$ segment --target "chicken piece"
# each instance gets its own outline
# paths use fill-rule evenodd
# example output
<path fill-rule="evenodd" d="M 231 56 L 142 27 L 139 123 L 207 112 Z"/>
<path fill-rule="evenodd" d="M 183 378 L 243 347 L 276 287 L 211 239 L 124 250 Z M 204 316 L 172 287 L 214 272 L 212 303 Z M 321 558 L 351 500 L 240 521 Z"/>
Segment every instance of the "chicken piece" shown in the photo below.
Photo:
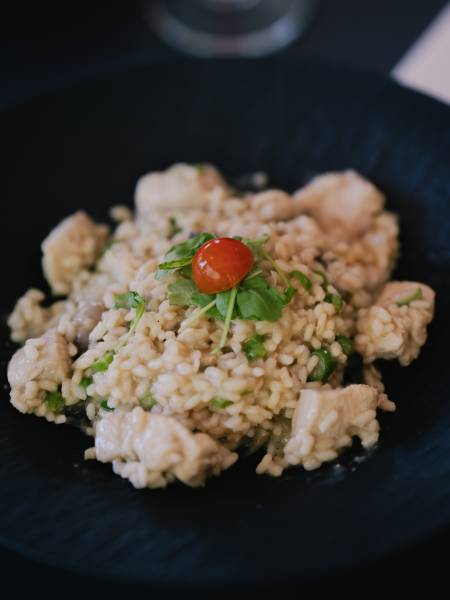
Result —
<path fill-rule="evenodd" d="M 293 217 L 295 208 L 293 200 L 286 192 L 273 189 L 254 194 L 249 199 L 249 206 L 253 213 L 263 222 L 269 222 L 287 220 Z"/>
<path fill-rule="evenodd" d="M 106 308 L 103 301 L 103 296 L 108 286 L 111 282 L 110 277 L 105 273 L 96 273 L 90 275 L 88 279 L 84 282 L 77 279 L 74 283 L 74 287 L 70 296 L 75 306 L 75 311 L 71 319 L 74 326 L 74 331 L 70 339 L 73 339 L 79 349 L 84 350 L 88 347 L 89 337 L 90 333 L 101 319 L 101 317 Z"/>
<path fill-rule="evenodd" d="M 384 201 L 384 196 L 374 185 L 353 171 L 348 170 L 343 172 L 332 172 L 315 178 L 307 185 L 296 192 L 293 197 L 296 212 L 301 211 L 307 212 L 317 220 L 323 231 L 338 239 L 347 239 L 360 236 L 370 229 L 374 216 L 383 209 Z"/>
<path fill-rule="evenodd" d="M 330 461 L 336 458 L 340 449 L 350 445 L 353 436 L 357 436 L 361 439 L 363 447 L 370 447 L 378 441 L 379 424 L 376 417 L 378 390 L 366 385 L 351 385 L 344 388 L 328 388 L 305 389 L 300 392 L 300 398 L 295 409 L 292 421 L 292 430 L 291 437 L 284 448 L 284 457 L 288 464 L 294 465 L 301 464 L 308 470 L 318 468 L 323 462 Z"/>
<path fill-rule="evenodd" d="M 232 465 L 237 459 L 237 454 L 231 452 L 205 433 L 193 433 L 172 417 L 151 414 L 136 406 L 131 412 L 115 412 L 105 416 L 97 422 L 95 436 L 95 458 L 102 462 L 112 462 L 114 472 L 129 480 L 137 488 L 149 487 L 153 488 L 162 487 L 177 479 L 193 487 L 203 485 L 207 476 L 218 474 Z"/>
<path fill-rule="evenodd" d="M 60 301 L 55 303 L 48 307 L 40 306 L 45 297 L 42 291 L 35 289 L 29 289 L 17 302 L 12 313 L 8 319 L 8 325 L 11 329 L 11 339 L 16 342 L 23 342 L 29 338 L 33 338 L 41 336 L 44 332 L 53 327 L 56 327 L 60 317 L 64 310 L 66 305 L 66 301 Z"/>
<path fill-rule="evenodd" d="M 70 348 L 65 338 L 53 328 L 39 338 L 28 340 L 25 345 L 14 354 L 9 363 L 7 373 L 8 380 L 11 387 L 11 402 L 18 411 L 25 413 L 34 413 L 52 420 L 51 411 L 44 401 L 46 391 L 56 391 L 70 372 L 71 364 Z"/>
<path fill-rule="evenodd" d="M 53 293 L 62 295 L 70 292 L 74 278 L 81 270 L 94 264 L 106 240 L 108 229 L 105 225 L 96 225 L 83 211 L 79 211 L 73 215 L 66 218 L 49 234 L 42 244 L 44 273 L 52 289 Z"/>
<path fill-rule="evenodd" d="M 365 363 L 370 363 L 378 358 L 389 359 L 397 358 L 402 366 L 408 366 L 419 354 L 420 350 L 427 338 L 427 326 L 433 318 L 434 310 L 434 291 L 427 285 L 415 282 L 400 282 L 392 281 L 385 285 L 375 304 L 369 308 L 360 310 L 357 319 L 357 334 L 355 338 L 355 348 L 363 356 Z"/>
<path fill-rule="evenodd" d="M 171 211 L 206 207 L 209 201 L 211 193 L 216 189 L 224 196 L 228 195 L 228 188 L 216 169 L 208 164 L 200 168 L 185 164 L 177 164 L 162 172 L 152 172 L 143 176 L 138 180 L 135 191 L 135 205 L 139 216 L 151 215 L 155 209 L 162 211 Z"/>

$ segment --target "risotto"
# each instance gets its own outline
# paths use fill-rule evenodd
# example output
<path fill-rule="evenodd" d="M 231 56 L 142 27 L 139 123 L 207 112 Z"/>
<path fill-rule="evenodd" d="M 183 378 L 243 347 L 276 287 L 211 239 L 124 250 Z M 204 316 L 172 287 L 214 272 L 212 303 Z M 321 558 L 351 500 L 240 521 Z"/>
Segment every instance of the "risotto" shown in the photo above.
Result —
<path fill-rule="evenodd" d="M 398 224 L 396 216 L 384 210 L 384 196 L 375 186 L 352 170 L 321 175 L 291 195 L 275 188 L 243 193 L 231 188 L 213 166 L 177 164 L 165 171 L 147 174 L 136 183 L 134 215 L 125 205 L 111 209 L 116 230 L 95 223 L 82 211 L 64 219 L 42 243 L 43 270 L 56 302 L 46 302 L 44 292 L 31 288 L 18 301 L 9 319 L 12 340 L 21 344 L 7 367 L 13 406 L 22 413 L 32 413 L 56 424 L 69 423 L 82 428 L 94 441 L 84 457 L 111 464 L 114 471 L 137 487 L 163 487 L 176 480 L 191 486 L 203 485 L 206 478 L 229 468 L 238 458 L 238 452 L 260 452 L 257 472 L 278 476 L 288 467 L 301 466 L 308 471 L 336 458 L 357 437 L 365 448 L 376 445 L 379 435 L 378 410 L 395 411 L 395 404 L 388 398 L 374 360 L 397 359 L 403 367 L 419 356 L 434 309 L 434 292 L 424 283 L 389 281 L 398 251 Z M 349 368 L 359 358 L 360 369 Z"/>

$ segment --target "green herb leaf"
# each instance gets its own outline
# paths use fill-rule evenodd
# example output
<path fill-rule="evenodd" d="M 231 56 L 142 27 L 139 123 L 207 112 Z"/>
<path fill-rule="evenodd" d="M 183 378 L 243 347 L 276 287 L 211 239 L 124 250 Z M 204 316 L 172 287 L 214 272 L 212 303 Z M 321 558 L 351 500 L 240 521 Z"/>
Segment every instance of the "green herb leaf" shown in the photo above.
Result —
<path fill-rule="evenodd" d="M 284 299 L 278 290 L 270 286 L 264 278 L 260 276 L 256 276 L 242 282 L 237 297 L 237 304 L 241 318 L 248 320 L 264 320 L 272 322 L 276 321 L 281 317 L 284 304 Z"/>
<path fill-rule="evenodd" d="M 60 391 L 54 391 L 52 392 L 47 392 L 45 396 L 45 401 L 50 411 L 54 413 L 61 413 L 64 409 L 65 403 L 62 395 Z"/>
<path fill-rule="evenodd" d="M 140 305 L 145 304 L 145 299 L 138 293 L 134 291 L 131 291 L 126 293 L 117 295 L 115 298 L 114 305 L 116 309 L 123 308 L 127 308 L 129 309 L 134 308 L 138 308 Z"/>
<path fill-rule="evenodd" d="M 400 307 L 402 306 L 409 305 L 412 301 L 419 300 L 423 297 L 421 288 L 418 287 L 414 292 L 400 299 L 396 302 L 396 305 Z"/>
<path fill-rule="evenodd" d="M 192 257 L 183 257 L 185 258 L 178 259 L 171 261 L 160 263 L 157 268 L 164 271 L 180 269 L 181 268 L 191 264 L 192 262 Z"/>
<path fill-rule="evenodd" d="M 169 216 L 169 226 L 168 239 L 171 239 L 176 235 L 182 231 L 182 228 L 179 226 L 177 221 L 175 217 L 171 216 L 170 218 Z"/>
<path fill-rule="evenodd" d="M 82 387 L 85 391 L 87 388 L 87 387 L 93 383 L 93 379 L 91 376 L 87 376 L 82 378 L 79 384 L 81 388 Z"/>
<path fill-rule="evenodd" d="M 256 335 L 246 340 L 242 346 L 242 348 L 247 357 L 249 361 L 253 361 L 260 358 L 264 358 L 267 352 L 264 344 L 265 336 L 257 334 Z"/>
<path fill-rule="evenodd" d="M 351 354 L 353 351 L 353 344 L 351 340 L 351 339 L 346 336 L 342 335 L 336 335 L 336 341 L 340 344 L 343 351 L 347 356 Z"/>
<path fill-rule="evenodd" d="M 268 241 L 270 235 L 265 235 L 254 239 L 242 238 L 239 236 L 235 236 L 235 238 L 242 242 L 250 249 L 256 259 L 261 255 L 261 250 L 266 242 Z"/>
<path fill-rule="evenodd" d="M 102 358 L 97 359 L 92 365 L 91 367 L 94 372 L 103 372 L 107 370 L 112 362 L 114 357 L 114 352 L 112 351 L 107 351 Z"/>
<path fill-rule="evenodd" d="M 144 410 L 149 410 L 158 403 L 155 400 L 151 391 L 148 391 L 144 396 L 139 399 L 139 402 L 141 406 Z"/>
<path fill-rule="evenodd" d="M 323 271 L 319 270 L 314 270 L 313 272 L 321 277 L 323 282 L 322 285 L 324 288 L 326 290 L 329 284 L 329 281 L 326 274 Z"/>
<path fill-rule="evenodd" d="M 292 277 L 293 277 L 298 280 L 303 287 L 308 291 L 312 289 L 312 283 L 310 279 L 303 272 L 296 270 L 295 270 L 290 273 L 291 278 Z"/>
<path fill-rule="evenodd" d="M 341 296 L 331 293 L 327 293 L 324 299 L 326 303 L 332 303 L 335 309 L 336 314 L 338 314 L 341 312 L 343 305 L 343 300 Z"/>
<path fill-rule="evenodd" d="M 100 402 L 100 407 L 104 410 L 110 412 L 111 412 L 115 409 L 110 407 L 109 408 L 108 401 L 105 399 Z"/>
<path fill-rule="evenodd" d="M 233 402 L 225 398 L 219 397 L 217 396 L 212 398 L 209 402 L 210 405 L 215 408 L 220 409 L 224 409 L 229 406 L 233 404 Z"/>
<path fill-rule="evenodd" d="M 141 304 L 136 308 L 135 317 L 131 322 L 129 331 L 128 336 L 131 336 L 134 332 L 137 326 L 145 311 L 145 303 Z"/>
<path fill-rule="evenodd" d="M 224 292 L 216 293 L 216 307 L 220 317 L 224 319 L 226 318 L 228 308 L 230 300 L 233 290 L 231 289 Z M 232 319 L 237 318 L 237 310 L 235 306 L 233 306 Z"/>
<path fill-rule="evenodd" d="M 316 350 L 311 353 L 311 356 L 316 356 L 319 358 L 319 362 L 309 376 L 307 381 L 315 381 L 326 382 L 337 366 L 337 362 L 328 350 L 324 348 L 319 348 L 321 349 Z"/>
<path fill-rule="evenodd" d="M 180 279 L 168 285 L 168 297 L 170 305 L 183 306 L 189 306 L 195 303 L 192 300 L 194 294 L 198 293 L 195 283 L 189 279 Z"/>
<path fill-rule="evenodd" d="M 175 270 L 186 266 L 190 264 L 194 255 L 201 246 L 206 242 L 216 237 L 208 233 L 203 232 L 191 238 L 190 238 L 184 242 L 175 245 L 166 253 L 164 262 L 158 266 L 158 270 Z"/>
<path fill-rule="evenodd" d="M 290 286 L 285 290 L 283 301 L 284 305 L 287 305 L 292 299 L 296 292 L 295 288 L 291 286 Z"/>

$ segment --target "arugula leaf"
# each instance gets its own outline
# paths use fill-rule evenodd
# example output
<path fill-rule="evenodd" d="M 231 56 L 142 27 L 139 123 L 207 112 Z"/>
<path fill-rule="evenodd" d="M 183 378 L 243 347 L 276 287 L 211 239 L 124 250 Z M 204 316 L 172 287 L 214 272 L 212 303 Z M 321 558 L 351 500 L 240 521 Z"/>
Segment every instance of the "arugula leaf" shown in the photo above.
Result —
<path fill-rule="evenodd" d="M 114 305 L 116 309 L 123 308 L 127 308 L 129 309 L 134 308 L 138 308 L 140 305 L 145 304 L 145 299 L 138 293 L 134 291 L 131 291 L 126 293 L 117 295 L 115 299 Z"/>
<path fill-rule="evenodd" d="M 54 391 L 52 392 L 47 392 L 45 396 L 45 401 L 50 411 L 54 413 L 61 413 L 64 409 L 65 403 L 62 395 L 60 391 Z"/>
<path fill-rule="evenodd" d="M 265 336 L 257 334 L 256 335 L 246 340 L 242 346 L 242 348 L 248 359 L 248 360 L 253 361 L 262 358 L 266 355 L 266 349 L 264 345 Z"/>
<path fill-rule="evenodd" d="M 340 313 L 343 307 L 343 302 L 344 304 L 342 297 L 338 295 L 330 293 L 327 293 L 324 299 L 324 301 L 328 303 L 332 303 L 335 309 L 336 314 Z"/>
<path fill-rule="evenodd" d="M 112 362 L 114 357 L 114 351 L 107 351 L 102 358 L 97 359 L 91 366 L 92 370 L 95 372 L 103 372 L 107 370 Z"/>
<path fill-rule="evenodd" d="M 212 407 L 220 409 L 224 409 L 229 406 L 233 404 L 233 402 L 225 398 L 219 397 L 217 396 L 212 398 L 209 402 Z"/>
<path fill-rule="evenodd" d="M 161 263 L 158 265 L 158 269 L 165 271 L 170 270 L 176 270 L 191 264 L 192 260 L 192 257 L 186 257 L 179 259 L 175 260 Z"/>
<path fill-rule="evenodd" d="M 269 235 L 265 235 L 258 238 L 253 239 L 245 238 L 240 238 L 239 236 L 235 236 L 235 239 L 238 239 L 244 243 L 251 251 L 255 258 L 258 258 L 264 245 L 269 239 Z"/>
<path fill-rule="evenodd" d="M 296 270 L 295 270 L 290 273 L 290 276 L 296 278 L 307 291 L 311 290 L 312 286 L 312 283 L 310 279 L 303 272 Z"/>
<path fill-rule="evenodd" d="M 159 265 L 157 269 L 164 270 L 172 270 L 180 268 L 190 264 L 194 255 L 203 244 L 215 237 L 211 234 L 204 232 L 202 232 L 185 241 L 171 247 L 164 257 L 164 262 Z"/>
<path fill-rule="evenodd" d="M 195 284 L 192 280 L 188 279 L 180 279 L 168 285 L 168 297 L 170 305 L 185 306 L 189 306 L 195 303 L 192 301 L 193 295 L 197 293 L 197 289 Z"/>
<path fill-rule="evenodd" d="M 224 319 L 226 318 L 228 308 L 232 293 L 232 289 L 223 292 L 217 293 L 216 298 L 216 308 L 221 318 Z M 237 318 L 237 311 L 234 305 L 231 319 Z"/>
<path fill-rule="evenodd" d="M 248 320 L 263 320 L 273 322 L 277 321 L 281 317 L 284 304 L 284 299 L 278 290 L 270 286 L 264 278 L 260 276 L 255 276 L 248 280 L 243 281 L 237 295 L 237 304 L 241 318 Z"/>

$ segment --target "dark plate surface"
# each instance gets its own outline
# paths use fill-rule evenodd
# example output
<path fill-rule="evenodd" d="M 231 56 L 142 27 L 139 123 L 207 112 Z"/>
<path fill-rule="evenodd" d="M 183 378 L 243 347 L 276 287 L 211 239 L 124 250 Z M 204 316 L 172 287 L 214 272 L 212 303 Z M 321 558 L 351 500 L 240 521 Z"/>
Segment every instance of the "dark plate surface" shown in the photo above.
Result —
<path fill-rule="evenodd" d="M 18 296 L 31 286 L 42 287 L 39 243 L 62 217 L 81 207 L 98 218 L 106 218 L 108 207 L 115 203 L 131 203 L 134 183 L 140 174 L 179 161 L 212 161 L 230 177 L 254 170 L 268 171 L 272 185 L 293 189 L 318 172 L 354 167 L 387 192 L 388 208 L 400 214 L 402 251 L 396 276 L 428 283 L 437 290 L 437 312 L 422 357 L 407 370 L 392 364 L 383 367 L 389 393 L 398 403 L 398 413 L 382 416 L 382 433 L 378 450 L 360 462 L 357 448 L 343 456 L 340 470 L 331 465 L 312 473 L 292 469 L 278 480 L 254 475 L 255 459 L 246 459 L 203 489 L 192 490 L 175 485 L 164 491 L 137 491 L 103 465 L 82 462 L 82 451 L 90 442 L 78 431 L 19 414 L 9 406 L 4 368 L 13 348 L 1 323 L 2 394 L 0 412 L 0 543 L 45 562 L 113 579 L 162 584 L 266 583 L 281 579 L 295 580 L 366 562 L 420 538 L 450 522 L 450 394 L 448 386 L 448 310 L 450 294 L 450 112 L 446 107 L 376 76 L 322 65 L 239 62 L 144 66 L 67 87 L 0 115 L 4 158 L 0 163 L 2 279 L 1 314 L 5 316 Z"/>

